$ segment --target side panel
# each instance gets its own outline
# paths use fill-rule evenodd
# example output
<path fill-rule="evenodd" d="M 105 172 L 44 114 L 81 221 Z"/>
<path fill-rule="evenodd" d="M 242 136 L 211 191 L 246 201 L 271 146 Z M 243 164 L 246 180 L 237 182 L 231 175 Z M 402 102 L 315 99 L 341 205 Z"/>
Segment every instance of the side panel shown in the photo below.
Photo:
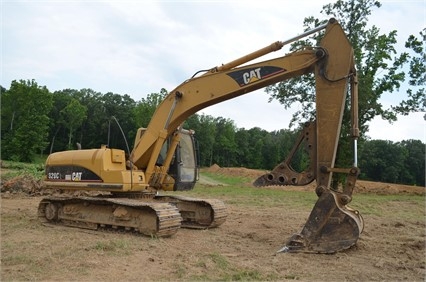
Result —
<path fill-rule="evenodd" d="M 130 170 L 126 168 L 124 151 L 116 149 L 109 149 L 104 147 L 99 149 L 79 150 L 59 152 L 51 154 L 46 161 L 46 174 L 44 184 L 49 188 L 83 190 L 96 190 L 122 192 L 125 191 L 144 191 L 149 188 L 145 180 L 145 175 L 142 171 L 134 170 Z"/>
<path fill-rule="evenodd" d="M 96 174 L 92 171 L 84 167 L 76 165 L 47 165 L 45 169 L 46 173 L 46 178 L 50 181 L 74 181 L 95 182 L 102 182 L 101 177 Z"/>

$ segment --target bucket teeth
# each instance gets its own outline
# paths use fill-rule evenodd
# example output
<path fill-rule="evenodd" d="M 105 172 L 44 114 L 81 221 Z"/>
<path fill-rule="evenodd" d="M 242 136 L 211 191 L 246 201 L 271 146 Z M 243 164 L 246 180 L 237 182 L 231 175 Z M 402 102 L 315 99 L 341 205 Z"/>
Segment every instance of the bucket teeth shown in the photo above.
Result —
<path fill-rule="evenodd" d="M 254 187 L 275 186 L 282 186 L 287 185 L 302 186 L 306 185 L 310 183 L 314 180 L 314 173 L 310 170 L 302 172 L 295 172 L 286 165 L 282 164 L 282 165 L 277 167 L 269 173 L 263 175 L 256 179 L 253 183 Z"/>
<path fill-rule="evenodd" d="M 253 182 L 253 186 L 258 187 L 260 187 L 271 186 L 270 181 L 268 181 L 267 176 L 268 175 L 262 175 L 262 176 L 258 178 Z"/>

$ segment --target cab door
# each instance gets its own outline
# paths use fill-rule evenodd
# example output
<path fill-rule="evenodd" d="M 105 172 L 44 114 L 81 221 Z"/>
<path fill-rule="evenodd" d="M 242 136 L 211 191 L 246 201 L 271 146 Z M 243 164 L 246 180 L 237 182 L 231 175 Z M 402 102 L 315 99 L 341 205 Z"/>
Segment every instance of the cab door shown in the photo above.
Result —
<path fill-rule="evenodd" d="M 198 157 L 198 152 L 195 139 L 192 131 L 186 130 L 181 130 L 181 135 L 180 140 L 175 152 L 175 157 L 169 169 L 169 173 L 175 180 L 174 191 L 192 190 L 199 176 Z"/>

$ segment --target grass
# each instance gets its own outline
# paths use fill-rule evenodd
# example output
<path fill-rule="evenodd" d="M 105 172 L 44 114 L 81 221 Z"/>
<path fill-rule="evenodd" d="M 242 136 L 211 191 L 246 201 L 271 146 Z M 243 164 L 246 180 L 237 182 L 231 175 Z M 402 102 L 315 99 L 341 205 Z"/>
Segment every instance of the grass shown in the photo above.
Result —
<path fill-rule="evenodd" d="M 306 207 L 311 206 L 315 202 L 317 197 L 314 192 L 310 193 L 306 193 L 305 191 L 290 191 L 265 188 L 258 188 L 247 185 L 252 180 L 248 178 L 222 175 L 212 173 L 202 172 L 201 174 L 210 177 L 208 178 L 227 185 L 207 186 L 197 183 L 194 190 L 181 192 L 173 192 L 195 197 L 203 197 L 210 198 L 227 199 L 226 203 L 245 206 L 250 206 L 255 205 L 259 207 L 266 207 L 287 205 L 291 207 L 296 206 L 301 206 Z"/>
<path fill-rule="evenodd" d="M 100 241 L 96 242 L 94 246 L 88 247 L 87 250 L 94 250 L 100 254 L 100 255 L 104 255 L 106 254 L 114 256 L 130 255 L 132 253 L 132 249 L 131 244 L 129 241 L 122 239 L 118 239 L 120 240 L 112 240 Z"/>
<path fill-rule="evenodd" d="M 353 194 L 353 201 L 349 205 L 353 208 L 358 209 L 364 216 L 368 215 L 383 216 L 390 218 L 398 218 L 401 220 L 419 220 L 419 214 L 425 213 L 425 197 L 420 195 L 387 195 L 365 194 Z M 397 206 L 402 202 L 406 203 L 411 201 L 412 206 L 408 208 L 394 208 L 390 209 L 387 207 L 393 206 Z"/>
<path fill-rule="evenodd" d="M 227 185 L 231 185 L 233 186 L 240 185 L 244 185 L 248 182 L 250 182 L 253 180 L 250 178 L 244 177 L 230 176 L 223 174 L 214 173 L 206 172 L 201 172 L 201 175 L 204 175 L 210 178 Z"/>
<path fill-rule="evenodd" d="M 224 269 L 224 270 L 228 268 L 229 267 L 229 263 L 226 258 L 222 255 L 216 252 L 208 255 L 209 257 L 213 262 L 216 266 L 216 267 L 220 269 Z"/>
<path fill-rule="evenodd" d="M 188 273 L 180 266 L 176 266 L 176 273 L 180 279 L 192 281 L 265 281 L 278 280 L 277 274 L 265 273 L 258 269 L 252 269 L 238 266 L 229 261 L 227 257 L 217 252 L 205 254 L 197 258 L 197 263 L 194 265 L 208 273 L 187 275 Z"/>
<path fill-rule="evenodd" d="M 183 192 L 174 192 L 176 195 L 180 193 L 187 196 L 211 198 L 224 199 L 226 198 L 226 203 L 241 206 L 253 206 L 262 207 L 281 206 L 285 205 L 291 207 L 307 207 L 312 205 L 316 201 L 316 197 L 315 193 L 309 193 L 302 191 L 291 191 L 267 189 L 262 189 L 250 187 L 229 186 L 206 187 L 199 185 L 197 185 L 194 190 Z"/>
<path fill-rule="evenodd" d="M 30 176 L 38 180 L 42 178 L 44 174 L 44 162 L 26 163 L 2 160 L 1 165 L 1 177 L 2 181 L 6 181 L 12 178 L 19 176 Z"/>
<path fill-rule="evenodd" d="M 226 186 L 204 186 L 198 183 L 192 191 L 180 192 L 173 193 L 183 193 L 186 195 L 195 197 L 216 198 L 225 200 L 226 204 L 248 207 L 252 206 L 261 207 L 283 207 L 291 209 L 295 208 L 311 210 L 316 202 L 317 197 L 314 191 L 291 191 L 283 189 L 257 188 L 251 187 L 246 184 L 249 180 L 245 178 L 222 175 L 211 173 L 202 172 L 202 176 L 205 173 L 208 177 L 216 181 L 227 184 Z M 381 195 L 364 193 L 360 194 L 354 193 L 352 202 L 347 206 L 359 210 L 363 216 L 373 215 L 376 216 L 384 216 L 401 220 L 419 220 L 419 213 L 424 215 L 425 209 L 425 196 L 419 195 L 406 195 L 402 194 L 394 195 Z M 398 207 L 399 203 L 405 203 L 410 201 L 413 206 L 402 208 Z M 387 209 L 389 205 L 397 206 L 396 209 Z"/>

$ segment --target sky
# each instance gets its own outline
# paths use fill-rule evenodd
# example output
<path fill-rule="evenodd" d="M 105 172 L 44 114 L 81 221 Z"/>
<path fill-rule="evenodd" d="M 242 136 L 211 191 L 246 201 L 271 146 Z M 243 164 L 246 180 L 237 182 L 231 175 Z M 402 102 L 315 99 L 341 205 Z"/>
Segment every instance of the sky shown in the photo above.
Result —
<path fill-rule="evenodd" d="M 1 0 L 1 61 L 0 84 L 8 90 L 13 80 L 35 79 L 39 86 L 46 86 L 50 91 L 88 88 L 101 93 L 111 92 L 123 95 L 127 94 L 137 101 L 151 93 L 159 93 L 162 88 L 172 90 L 199 70 L 209 69 L 231 61 L 277 41 L 285 41 L 303 32 L 303 20 L 309 16 L 326 19 L 320 12 L 323 6 L 333 0 L 230 1 L 140 1 L 118 0 L 114 1 L 50 0 L 39 1 Z M 276 101 L 268 102 L 269 96 L 263 89 L 204 109 L 198 113 L 232 119 L 237 127 L 249 129 L 257 127 L 270 131 L 288 128 L 291 117 L 296 108 L 286 110 Z M 382 33 L 398 30 L 398 48 L 403 48 L 403 44 L 410 34 L 418 36 L 420 31 L 426 27 L 426 0 L 381 1 L 382 7 L 374 10 L 368 23 L 379 28 Z M 410 139 L 416 139 L 426 143 L 426 124 L 423 112 L 400 117 L 392 124 L 377 117 L 369 124 L 370 130 L 364 133 L 372 139 L 381 139 L 397 142 Z M 384 106 L 395 105 L 403 98 L 405 92 L 385 94 L 380 101 Z M 285 55 L 284 49 L 261 59 L 268 59 Z"/>

